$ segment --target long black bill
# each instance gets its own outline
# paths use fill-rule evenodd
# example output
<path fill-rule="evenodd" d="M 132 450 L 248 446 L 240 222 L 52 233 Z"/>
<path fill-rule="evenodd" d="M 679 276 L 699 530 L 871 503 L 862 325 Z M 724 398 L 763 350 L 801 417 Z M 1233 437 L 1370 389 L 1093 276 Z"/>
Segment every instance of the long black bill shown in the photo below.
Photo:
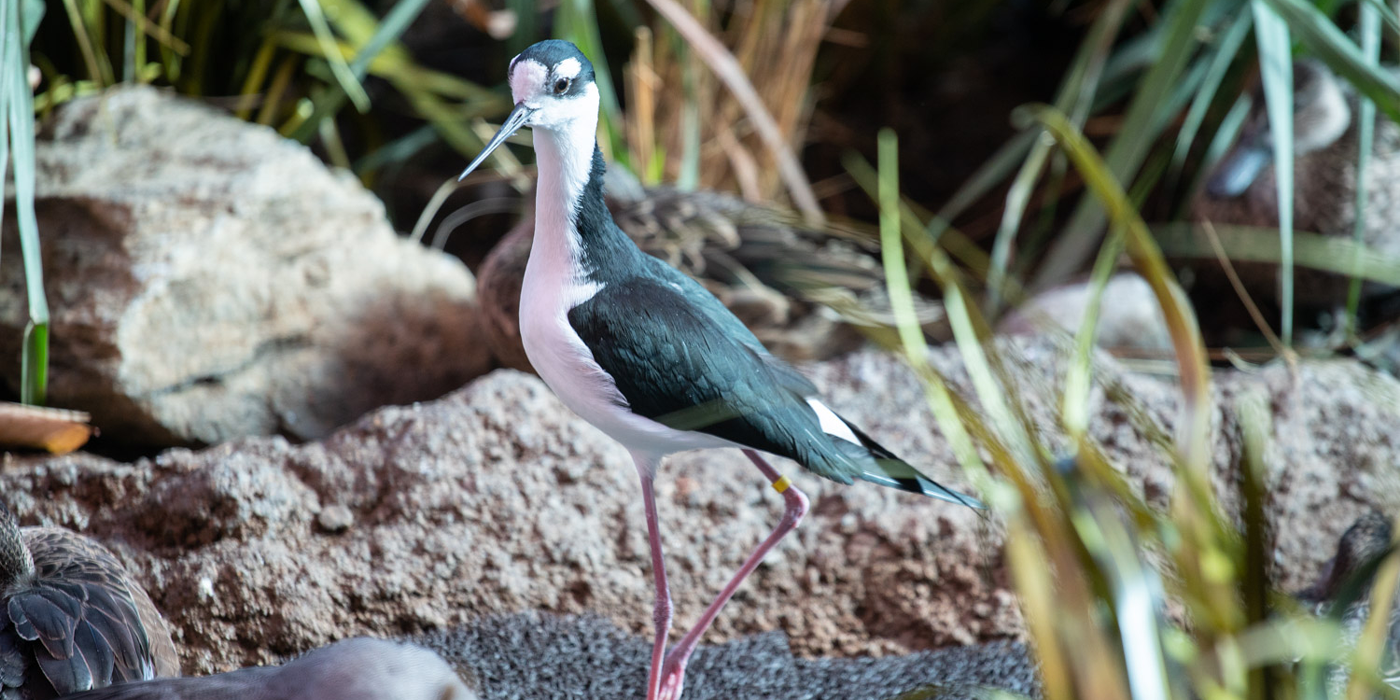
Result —
<path fill-rule="evenodd" d="M 512 110 L 498 131 L 486 145 L 482 152 L 469 164 L 459 177 L 459 182 L 478 167 L 489 155 L 526 124 L 527 120 L 537 110 L 527 107 L 524 103 L 520 103 Z"/>

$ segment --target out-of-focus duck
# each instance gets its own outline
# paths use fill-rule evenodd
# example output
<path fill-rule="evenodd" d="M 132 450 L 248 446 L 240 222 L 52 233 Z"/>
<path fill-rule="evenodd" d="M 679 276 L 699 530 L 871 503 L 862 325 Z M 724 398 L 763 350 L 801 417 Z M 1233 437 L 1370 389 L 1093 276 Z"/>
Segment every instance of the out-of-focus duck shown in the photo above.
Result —
<path fill-rule="evenodd" d="M 122 682 L 180 675 L 178 657 L 167 626 L 143 589 L 131 579 L 119 562 L 96 541 L 62 528 L 36 527 L 20 528 L 9 510 L 0 502 L 0 636 L 0 697 L 4 700 L 43 700 Z"/>
<path fill-rule="evenodd" d="M 1340 619 L 1346 639 L 1353 644 L 1370 612 L 1370 593 L 1376 568 L 1384 556 L 1389 553 L 1392 540 L 1392 523 L 1389 517 L 1372 510 L 1358 518 L 1339 540 L 1335 556 L 1326 564 L 1314 585 L 1295 594 L 1295 598 L 1309 606 L 1315 615 L 1331 615 Z M 1378 672 L 1385 683 L 1400 691 L 1400 608 L 1393 606 L 1388 624 L 1387 640 Z M 1337 670 L 1328 680 L 1335 690 L 1343 690 L 1345 674 Z M 1336 609 L 1336 605 L 1347 605 L 1344 609 Z"/>
<path fill-rule="evenodd" d="M 126 683 L 74 696 L 72 700 L 476 700 L 479 696 L 465 685 L 449 665 L 435 652 L 417 645 L 372 638 L 353 638 L 314 650 L 281 666 L 254 667 L 206 676 L 152 680 L 138 683 Z"/>
<path fill-rule="evenodd" d="M 1355 219 L 1357 144 L 1356 94 L 1324 65 L 1312 59 L 1294 62 L 1294 229 L 1335 237 L 1352 237 Z M 1213 170 L 1202 192 L 1192 202 L 1192 216 L 1196 221 L 1266 227 L 1278 226 L 1278 202 L 1273 163 L 1273 142 L 1261 88 L 1256 88 L 1250 113 L 1235 146 Z M 1388 255 L 1400 255 L 1400 127 L 1383 117 L 1377 120 L 1368 175 L 1367 207 L 1363 238 L 1366 245 Z M 1295 271 L 1298 304 L 1326 309 L 1345 300 L 1349 281 L 1344 277 L 1298 267 Z M 1277 298 L 1277 267 L 1272 265 L 1236 265 L 1251 295 Z M 1376 295 L 1386 288 L 1367 285 L 1367 295 Z"/>
<path fill-rule="evenodd" d="M 774 353 L 792 362 L 823 359 L 857 348 L 864 340 L 860 327 L 893 325 L 877 246 L 859 232 L 830 224 L 820 228 L 806 226 L 797 214 L 718 192 L 621 186 L 609 191 L 609 206 L 618 225 L 646 252 L 665 260 L 703 283 Z M 519 336 L 519 290 L 533 238 L 534 216 L 528 210 L 518 224 L 488 254 L 477 272 L 482 329 L 492 349 L 503 366 L 532 372 Z M 919 321 L 928 329 L 943 321 L 942 306 L 918 300 Z"/>

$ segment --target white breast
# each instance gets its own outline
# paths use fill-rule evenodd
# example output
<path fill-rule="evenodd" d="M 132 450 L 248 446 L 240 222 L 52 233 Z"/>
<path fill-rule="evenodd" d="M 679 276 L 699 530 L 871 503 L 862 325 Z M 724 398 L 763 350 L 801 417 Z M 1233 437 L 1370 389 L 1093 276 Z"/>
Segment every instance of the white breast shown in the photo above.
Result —
<path fill-rule="evenodd" d="M 577 204 L 588 178 L 594 139 L 592 122 L 582 120 L 563 129 L 534 129 L 540 176 L 536 201 L 536 232 L 521 289 L 520 330 L 524 348 L 534 368 L 567 407 L 633 451 L 656 457 L 678 451 L 705 447 L 732 446 L 730 442 L 700 433 L 677 431 L 631 412 L 612 378 L 596 363 L 594 356 L 568 322 L 567 313 L 599 292 L 603 286 L 589 281 L 582 267 L 579 234 L 573 221 Z"/>
<path fill-rule="evenodd" d="M 536 241 L 523 279 L 520 309 L 520 331 L 525 351 L 536 371 L 567 407 L 633 451 L 658 457 L 674 452 L 697 448 L 734 446 L 730 442 L 701 433 L 678 431 L 631 412 L 612 378 L 597 363 L 592 353 L 568 322 L 567 314 L 574 307 L 592 298 L 603 286 L 587 281 L 568 250 L 540 244 L 543 232 L 537 230 Z"/>

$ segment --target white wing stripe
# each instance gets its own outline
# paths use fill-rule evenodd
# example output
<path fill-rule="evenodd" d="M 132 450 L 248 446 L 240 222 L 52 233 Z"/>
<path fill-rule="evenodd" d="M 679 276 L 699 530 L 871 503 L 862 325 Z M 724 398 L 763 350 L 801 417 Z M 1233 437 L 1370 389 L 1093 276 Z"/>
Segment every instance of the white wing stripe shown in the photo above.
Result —
<path fill-rule="evenodd" d="M 828 435 L 858 445 L 862 444 L 852 430 L 828 407 L 815 398 L 808 398 L 807 401 L 819 418 L 821 430 Z"/>

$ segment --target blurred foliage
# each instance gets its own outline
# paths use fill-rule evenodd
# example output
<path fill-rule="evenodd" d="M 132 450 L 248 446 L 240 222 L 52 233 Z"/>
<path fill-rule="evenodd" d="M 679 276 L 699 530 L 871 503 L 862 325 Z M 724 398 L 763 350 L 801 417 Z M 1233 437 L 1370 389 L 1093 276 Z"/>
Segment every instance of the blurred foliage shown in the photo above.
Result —
<path fill-rule="evenodd" d="M 451 74 L 430 69 L 416 62 L 399 40 L 431 0 L 401 0 L 380 17 L 356 0 L 198 0 L 62 0 L 66 14 L 51 17 L 41 28 L 32 59 L 45 78 L 34 104 L 41 117 L 62 102 L 123 82 L 171 86 L 180 94 L 202 98 L 303 142 L 316 143 L 333 163 L 355 169 L 366 181 L 383 166 L 408 157 L 418 150 L 382 140 L 383 127 L 370 117 L 373 104 L 364 81 L 371 76 L 381 80 L 377 100 L 389 100 L 389 111 L 379 109 L 379 120 L 405 109 L 431 126 L 432 134 L 465 153 L 481 145 L 465 122 L 509 107 L 501 94 Z M 340 131 L 348 124 L 359 126 L 354 163 Z M 421 148 L 422 134 L 413 134 Z"/>
<path fill-rule="evenodd" d="M 1392 546 L 1372 598 L 1372 617 L 1354 648 L 1344 644 L 1339 617 L 1316 617 L 1269 589 L 1270 550 L 1264 461 L 1273 427 L 1268 398 L 1260 389 L 1241 400 L 1242 455 L 1230 488 L 1220 491 L 1210 475 L 1210 419 L 1214 411 L 1204 350 L 1192 310 L 1175 284 L 1149 231 L 1105 161 L 1062 111 L 1042 106 L 1024 113 L 1025 121 L 1046 128 L 1107 213 L 1111 234 L 1100 252 L 1113 259 L 1122 250 L 1152 286 L 1172 334 L 1183 396 L 1175 439 L 1162 441 L 1163 452 L 1175 469 L 1176 486 L 1168 509 L 1152 508 L 1105 455 L 1088 430 L 1090 352 L 1096 319 L 1088 313 L 1064 383 L 1060 417 L 1075 456 L 1057 459 L 1027 422 L 1017 386 L 1003 366 L 983 315 L 969 300 L 964 280 L 944 253 L 928 243 L 929 227 L 899 197 L 893 132 L 882 133 L 878 172 L 858 159 L 850 163 L 853 176 L 879 205 L 892 299 L 908 298 L 908 280 L 902 268 L 906 250 L 942 286 L 973 394 L 966 397 L 925 360 L 925 339 L 906 314 L 901 321 L 902 346 L 927 389 L 930 408 L 966 471 L 1006 523 L 1006 553 L 1048 699 L 1327 698 L 1330 669 L 1339 665 L 1350 669 L 1349 698 L 1400 697 L 1378 674 L 1399 563 Z M 1168 614 L 1170 600 L 1181 606 L 1176 622 Z M 938 688 L 903 697 L 940 697 Z"/>

